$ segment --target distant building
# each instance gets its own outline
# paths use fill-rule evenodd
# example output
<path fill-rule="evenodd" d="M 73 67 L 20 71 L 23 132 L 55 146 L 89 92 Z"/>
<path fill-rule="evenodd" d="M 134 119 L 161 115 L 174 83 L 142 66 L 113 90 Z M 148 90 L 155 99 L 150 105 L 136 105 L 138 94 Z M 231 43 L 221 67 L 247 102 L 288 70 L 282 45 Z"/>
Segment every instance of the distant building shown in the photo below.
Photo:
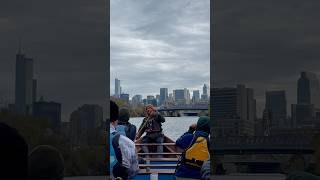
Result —
<path fill-rule="evenodd" d="M 201 99 L 207 101 L 208 99 L 208 85 L 206 84 L 204 84 L 203 88 L 203 92 L 201 98 Z"/>
<path fill-rule="evenodd" d="M 311 127 L 315 125 L 315 109 L 313 104 L 292 104 L 291 109 L 293 126 L 296 127 Z"/>
<path fill-rule="evenodd" d="M 200 91 L 198 90 L 193 90 L 193 95 L 192 99 L 193 103 L 195 103 L 199 102 L 200 98 Z"/>
<path fill-rule="evenodd" d="M 160 88 L 160 92 L 159 105 L 163 105 L 164 103 L 168 98 L 168 88 Z"/>
<path fill-rule="evenodd" d="M 46 119 L 51 123 L 54 131 L 56 132 L 60 132 L 61 122 L 61 104 L 56 102 L 50 102 L 42 101 L 38 101 L 33 104 L 33 115 L 36 117 Z"/>
<path fill-rule="evenodd" d="M 160 106 L 160 95 L 158 94 L 157 93 L 156 98 L 157 106 Z"/>
<path fill-rule="evenodd" d="M 157 102 L 156 98 L 152 95 L 148 95 L 147 98 L 147 104 L 150 104 L 154 106 L 157 106 Z"/>
<path fill-rule="evenodd" d="M 143 104 L 142 97 L 142 95 L 134 95 L 132 98 L 132 105 L 135 106 L 139 106 Z"/>
<path fill-rule="evenodd" d="M 115 81 L 115 97 L 120 98 L 121 90 L 120 84 L 120 80 L 116 78 Z"/>
<path fill-rule="evenodd" d="M 174 102 L 177 104 L 181 104 L 179 105 L 183 104 L 186 104 L 186 95 L 187 97 L 185 90 L 186 89 L 175 89 L 177 90 L 173 90 L 173 92 Z"/>
<path fill-rule="evenodd" d="M 298 81 L 297 86 L 297 104 L 313 104 L 316 108 L 320 108 L 320 86 L 319 81 L 316 74 L 309 72 L 301 72 L 301 75 Z"/>
<path fill-rule="evenodd" d="M 271 114 L 271 119 L 270 125 L 271 127 L 275 127 L 286 126 L 285 122 L 287 115 L 287 104 L 285 91 L 267 91 L 266 94 L 266 98 L 265 109 L 267 109 Z"/>
<path fill-rule="evenodd" d="M 126 102 L 126 104 L 129 104 L 129 94 L 121 94 L 120 97 L 120 99 Z"/>
<path fill-rule="evenodd" d="M 98 140 L 100 135 L 98 134 L 102 128 L 103 116 L 103 108 L 97 105 L 84 105 L 79 108 L 71 113 L 70 119 L 71 127 L 71 137 L 72 145 L 75 146 L 79 146 L 96 145 L 98 144 L 97 140 Z"/>
<path fill-rule="evenodd" d="M 243 85 L 237 85 L 237 88 L 213 88 L 213 121 L 214 123 L 213 128 L 214 136 L 222 137 L 225 136 L 254 136 L 254 131 L 256 115 L 256 102 L 254 96 L 253 89 L 247 88 Z"/>
<path fill-rule="evenodd" d="M 15 83 L 15 107 L 17 114 L 28 115 L 26 114 L 31 115 L 32 113 L 32 106 L 35 94 L 34 95 L 35 89 L 33 75 L 33 59 L 27 57 L 19 52 L 16 56 L 16 62 Z"/>

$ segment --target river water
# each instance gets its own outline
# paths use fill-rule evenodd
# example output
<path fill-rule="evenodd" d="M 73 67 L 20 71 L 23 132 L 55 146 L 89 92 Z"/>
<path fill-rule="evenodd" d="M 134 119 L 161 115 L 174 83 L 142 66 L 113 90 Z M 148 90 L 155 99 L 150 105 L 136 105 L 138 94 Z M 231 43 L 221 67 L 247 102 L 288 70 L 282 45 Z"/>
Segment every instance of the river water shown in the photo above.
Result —
<path fill-rule="evenodd" d="M 166 122 L 163 123 L 162 126 L 164 134 L 170 138 L 174 140 L 178 139 L 180 136 L 188 130 L 190 125 L 197 122 L 197 121 L 199 117 L 197 116 L 186 116 L 182 117 L 165 117 Z M 137 130 L 140 126 L 144 117 L 137 117 L 133 118 L 130 118 L 129 122 L 135 125 L 137 128 Z"/>

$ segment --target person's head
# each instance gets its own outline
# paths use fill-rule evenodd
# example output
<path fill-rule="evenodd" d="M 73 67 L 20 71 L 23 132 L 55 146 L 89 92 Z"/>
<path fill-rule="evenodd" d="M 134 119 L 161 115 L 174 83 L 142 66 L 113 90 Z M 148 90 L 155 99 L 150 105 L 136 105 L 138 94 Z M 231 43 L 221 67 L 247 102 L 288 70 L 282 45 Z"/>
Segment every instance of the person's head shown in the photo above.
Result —
<path fill-rule="evenodd" d="M 145 107 L 145 111 L 147 116 L 154 116 L 156 114 L 156 110 L 154 106 L 150 104 Z"/>
<path fill-rule="evenodd" d="M 110 123 L 116 126 L 118 122 L 119 112 L 119 108 L 117 104 L 113 101 L 110 101 Z"/>
<path fill-rule="evenodd" d="M 124 123 L 128 123 L 130 118 L 130 113 L 128 108 L 121 108 L 119 112 L 119 122 Z"/>
<path fill-rule="evenodd" d="M 12 128 L 4 123 L 0 123 L 0 145 L 1 149 L 0 158 L 0 166 L 1 176 L 4 177 L 9 177 L 12 179 L 27 179 L 28 177 L 28 146 L 26 142 L 22 136 L 15 130 L 17 129 Z"/>
<path fill-rule="evenodd" d="M 64 160 L 60 152 L 55 148 L 51 146 L 45 145 L 41 145 L 39 146 L 38 146 L 32 150 L 29 156 L 29 176 L 30 180 L 62 180 L 64 176 Z"/>
<path fill-rule="evenodd" d="M 199 118 L 197 122 L 196 131 L 201 131 L 205 132 L 209 134 L 210 132 L 210 118 L 206 116 L 203 116 L 199 117 Z"/>

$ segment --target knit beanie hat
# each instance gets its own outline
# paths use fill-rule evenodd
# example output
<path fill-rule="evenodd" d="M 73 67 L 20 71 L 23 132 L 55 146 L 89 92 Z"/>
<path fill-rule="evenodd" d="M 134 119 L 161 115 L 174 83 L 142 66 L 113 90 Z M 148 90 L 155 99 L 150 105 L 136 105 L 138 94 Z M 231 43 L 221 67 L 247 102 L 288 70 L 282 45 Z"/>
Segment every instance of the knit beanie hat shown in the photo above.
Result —
<path fill-rule="evenodd" d="M 205 132 L 209 134 L 210 132 L 210 118 L 206 116 L 203 116 L 199 117 L 199 118 L 197 122 L 197 126 L 196 129 L 197 131 L 201 131 Z"/>

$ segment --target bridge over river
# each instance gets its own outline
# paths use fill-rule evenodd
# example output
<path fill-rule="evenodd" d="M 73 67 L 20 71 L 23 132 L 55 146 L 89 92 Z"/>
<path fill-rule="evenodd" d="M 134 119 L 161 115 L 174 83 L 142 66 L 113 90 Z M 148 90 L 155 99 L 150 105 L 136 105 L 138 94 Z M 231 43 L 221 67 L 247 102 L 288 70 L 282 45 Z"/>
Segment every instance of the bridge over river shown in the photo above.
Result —
<path fill-rule="evenodd" d="M 210 144 L 210 149 L 216 154 L 312 154 L 314 151 L 312 144 L 312 137 L 302 136 L 293 136 L 264 136 L 256 137 L 258 136 L 252 137 L 231 137 L 217 138 L 213 138 Z"/>
<path fill-rule="evenodd" d="M 197 116 L 202 113 L 208 114 L 208 104 L 189 104 L 187 105 L 182 105 L 166 106 L 162 106 L 157 108 L 157 111 L 161 113 L 162 115 L 167 116 Z"/>

